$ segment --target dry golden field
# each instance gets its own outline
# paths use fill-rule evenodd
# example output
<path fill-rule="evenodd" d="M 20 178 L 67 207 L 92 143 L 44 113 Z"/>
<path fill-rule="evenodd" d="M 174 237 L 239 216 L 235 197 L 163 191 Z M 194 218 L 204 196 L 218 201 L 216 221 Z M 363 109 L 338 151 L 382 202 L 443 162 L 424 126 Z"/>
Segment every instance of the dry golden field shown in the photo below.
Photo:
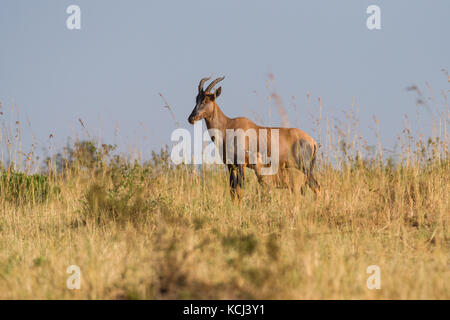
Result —
<path fill-rule="evenodd" d="M 0 299 L 325 299 L 450 299 L 450 207 L 449 200 L 450 182 L 449 137 L 447 131 L 449 115 L 448 103 L 444 102 L 434 113 L 433 135 L 428 138 L 411 132 L 407 125 L 399 127 L 397 156 L 390 156 L 381 145 L 370 148 L 358 134 L 355 124 L 358 118 L 351 109 L 346 123 L 333 123 L 330 119 L 319 117 L 314 120 L 318 130 L 313 134 L 320 144 L 317 174 L 322 190 L 318 198 L 309 190 L 305 195 L 293 194 L 284 189 L 261 189 L 252 173 L 246 178 L 242 201 L 232 202 L 229 195 L 227 175 L 223 167 L 172 166 L 164 149 L 150 161 L 130 161 L 128 157 L 116 154 L 111 146 L 83 141 L 48 159 L 47 166 L 39 174 L 31 175 L 31 168 L 36 165 L 31 154 L 20 154 L 14 122 L 10 128 L 4 123 L 1 139 L 12 161 L 4 164 L 0 182 Z M 65 284 L 69 276 L 65 269 L 75 264 L 81 269 L 81 289 L 69 290 Z M 369 290 L 366 285 L 369 265 L 379 265 L 381 273 L 381 289 Z M 21 155 L 26 165 L 19 169 Z"/>

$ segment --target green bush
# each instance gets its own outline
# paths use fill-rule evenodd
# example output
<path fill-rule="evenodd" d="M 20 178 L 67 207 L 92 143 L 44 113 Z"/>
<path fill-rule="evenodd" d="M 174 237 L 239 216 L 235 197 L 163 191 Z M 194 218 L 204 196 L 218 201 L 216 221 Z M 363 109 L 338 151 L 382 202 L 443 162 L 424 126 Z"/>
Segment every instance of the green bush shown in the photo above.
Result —
<path fill-rule="evenodd" d="M 41 174 L 27 175 L 23 173 L 10 171 L 5 171 L 0 174 L 0 197 L 6 200 L 17 203 L 29 202 L 32 203 L 40 203 L 45 201 L 48 197 L 50 195 L 51 189 L 47 176 Z M 55 187 L 54 191 L 56 191 Z"/>
<path fill-rule="evenodd" d="M 110 221 L 114 221 L 120 223 L 125 223 L 130 222 L 135 224 L 141 222 L 145 219 L 148 212 L 148 207 L 142 195 L 142 190 L 135 190 L 133 193 L 126 189 L 126 192 L 119 192 L 115 190 L 109 189 L 102 185 L 95 183 L 86 192 L 82 200 L 83 207 L 82 211 L 84 218 L 94 220 L 97 224 L 102 225 Z"/>

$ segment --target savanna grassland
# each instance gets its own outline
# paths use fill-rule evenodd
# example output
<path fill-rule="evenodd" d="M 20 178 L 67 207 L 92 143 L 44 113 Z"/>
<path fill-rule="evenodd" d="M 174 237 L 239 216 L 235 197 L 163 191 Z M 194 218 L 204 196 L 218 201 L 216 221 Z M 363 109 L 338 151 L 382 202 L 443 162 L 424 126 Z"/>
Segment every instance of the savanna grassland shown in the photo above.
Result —
<path fill-rule="evenodd" d="M 246 179 L 242 201 L 234 202 L 230 199 L 226 172 L 222 166 L 195 167 L 171 164 L 168 151 L 164 149 L 148 161 L 132 161 L 125 155 L 116 153 L 113 146 L 85 140 L 79 141 L 50 156 L 37 172 L 32 153 L 20 153 L 15 123 L 2 129 L 2 142 L 8 149 L 0 176 L 0 298 L 5 299 L 354 299 L 450 299 L 450 207 L 449 200 L 450 182 L 449 137 L 447 131 L 449 112 L 446 100 L 433 109 L 433 132 L 429 138 L 411 130 L 407 121 L 399 127 L 396 155 L 390 154 L 381 145 L 369 146 L 358 133 L 356 112 L 353 107 L 343 123 L 319 116 L 313 120 L 317 129 L 315 136 L 320 144 L 317 175 L 322 191 L 317 198 L 310 190 L 304 195 L 291 193 L 286 189 L 268 189 L 260 187 L 251 171 Z M 381 290 L 368 290 L 366 283 L 369 276 L 366 271 L 369 265 L 378 265 L 381 272 Z M 69 290 L 66 286 L 69 265 L 78 265 L 81 271 L 81 289 Z M 418 109 L 428 100 L 418 96 Z"/>

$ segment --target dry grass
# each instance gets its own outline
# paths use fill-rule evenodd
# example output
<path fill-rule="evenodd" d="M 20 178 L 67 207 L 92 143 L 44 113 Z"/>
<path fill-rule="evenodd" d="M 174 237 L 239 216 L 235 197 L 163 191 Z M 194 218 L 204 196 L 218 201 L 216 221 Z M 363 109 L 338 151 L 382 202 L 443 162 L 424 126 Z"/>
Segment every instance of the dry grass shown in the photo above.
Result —
<path fill-rule="evenodd" d="M 185 298 L 336 299 L 450 299 L 450 244 L 449 221 L 450 162 L 448 155 L 448 106 L 440 119 L 445 129 L 428 141 L 404 131 L 402 135 L 402 154 L 389 162 L 381 147 L 372 152 L 353 130 L 354 117 L 349 117 L 348 130 L 323 118 L 319 119 L 327 134 L 320 134 L 322 147 L 317 176 L 322 186 L 322 194 L 316 199 L 311 191 L 304 196 L 283 190 L 261 190 L 252 174 L 246 181 L 243 200 L 237 204 L 230 200 L 226 175 L 222 168 L 205 168 L 199 172 L 188 166 L 171 167 L 167 162 L 167 155 L 163 152 L 150 163 L 128 164 L 125 158 L 111 156 L 112 148 L 80 143 L 67 155 L 50 159 L 47 176 L 49 185 L 45 195 L 35 196 L 35 182 L 24 183 L 23 192 L 12 196 L 10 182 L 16 173 L 8 169 L 4 174 L 9 178 L 0 180 L 0 299 L 181 299 Z M 81 290 L 66 289 L 67 266 L 77 264 L 82 272 Z M 381 270 L 381 290 L 369 290 L 366 286 L 368 265 L 378 265 Z M 7 130 L 3 130 L 3 141 L 7 141 Z"/>

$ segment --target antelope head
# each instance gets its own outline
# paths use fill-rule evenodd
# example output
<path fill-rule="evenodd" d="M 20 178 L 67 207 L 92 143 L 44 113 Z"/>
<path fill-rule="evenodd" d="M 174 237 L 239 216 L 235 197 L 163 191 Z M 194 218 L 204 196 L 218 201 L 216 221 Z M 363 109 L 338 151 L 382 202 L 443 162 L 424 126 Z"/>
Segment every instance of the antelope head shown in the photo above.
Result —
<path fill-rule="evenodd" d="M 215 103 L 216 98 L 220 96 L 221 92 L 221 87 L 220 87 L 212 92 L 211 91 L 218 82 L 222 81 L 225 77 L 220 77 L 211 82 L 205 90 L 203 88 L 204 83 L 211 78 L 205 78 L 201 79 L 198 88 L 198 93 L 196 99 L 196 104 L 188 119 L 189 123 L 193 124 L 197 121 L 202 119 L 211 117 L 214 113 Z"/>

